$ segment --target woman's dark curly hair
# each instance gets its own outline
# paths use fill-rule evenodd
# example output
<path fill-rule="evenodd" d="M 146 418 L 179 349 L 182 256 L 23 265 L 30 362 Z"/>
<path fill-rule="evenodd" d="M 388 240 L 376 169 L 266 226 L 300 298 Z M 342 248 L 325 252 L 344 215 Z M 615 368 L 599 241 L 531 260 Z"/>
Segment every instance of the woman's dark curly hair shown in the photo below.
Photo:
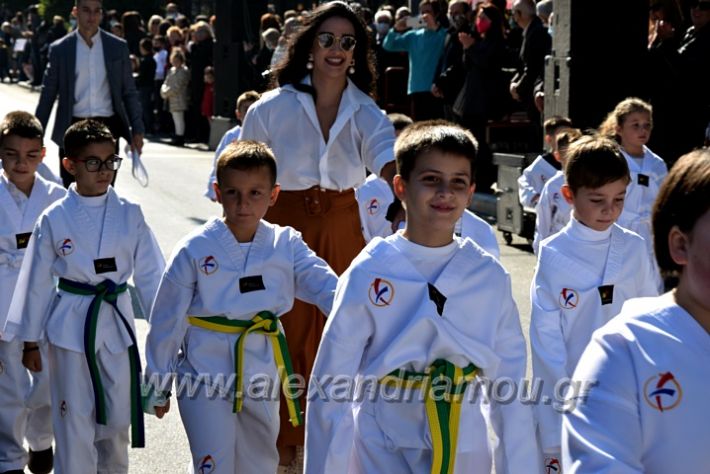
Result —
<path fill-rule="evenodd" d="M 376 75 L 374 54 L 370 44 L 370 39 L 365 25 L 361 18 L 345 3 L 338 1 L 333 1 L 319 7 L 310 14 L 304 24 L 290 42 L 287 55 L 272 69 L 273 87 L 283 86 L 289 84 L 298 86 L 301 81 L 309 72 L 306 67 L 318 30 L 323 23 L 330 18 L 336 17 L 346 19 L 353 25 L 355 32 L 356 44 L 353 55 L 355 63 L 355 73 L 347 75 L 359 89 L 370 96 L 374 95 Z"/>

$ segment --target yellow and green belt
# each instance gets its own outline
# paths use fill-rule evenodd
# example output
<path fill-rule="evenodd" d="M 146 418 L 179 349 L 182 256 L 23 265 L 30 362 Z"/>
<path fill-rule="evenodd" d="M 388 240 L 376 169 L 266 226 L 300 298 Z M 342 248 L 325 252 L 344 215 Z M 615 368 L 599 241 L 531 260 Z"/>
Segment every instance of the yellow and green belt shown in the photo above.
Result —
<path fill-rule="evenodd" d="M 402 370 L 395 370 L 381 379 L 380 383 L 395 387 L 402 388 L 420 389 L 424 391 L 424 396 L 427 419 L 432 440 L 433 449 L 431 474 L 450 474 L 454 472 L 459 423 L 462 401 L 467 384 L 474 379 L 478 369 L 473 363 L 461 368 L 445 360 L 438 359 L 422 373 Z"/>
<path fill-rule="evenodd" d="M 118 296 L 127 290 L 127 283 L 117 284 L 110 280 L 106 280 L 97 285 L 92 285 L 59 278 L 58 288 L 63 291 L 77 295 L 93 297 L 87 313 L 84 325 L 84 351 L 89 370 L 94 395 L 96 424 L 107 425 L 107 413 L 104 389 L 96 356 L 96 335 L 100 306 L 105 302 L 109 304 L 114 308 L 130 337 L 132 344 L 128 349 L 131 376 L 130 381 L 131 405 L 131 437 L 132 447 L 144 447 L 145 443 L 143 414 L 141 400 L 141 366 L 136 337 L 128 321 L 121 312 L 117 305 Z"/>
<path fill-rule="evenodd" d="M 231 334 L 240 334 L 235 343 L 235 359 L 234 363 L 236 379 L 235 384 L 235 393 L 233 407 L 234 414 L 241 411 L 243 404 L 243 378 L 244 352 L 245 342 L 248 335 L 254 333 L 266 335 L 271 339 L 274 357 L 288 409 L 290 420 L 293 426 L 300 426 L 303 422 L 299 402 L 289 383 L 290 378 L 293 374 L 293 368 L 286 340 L 278 324 L 278 319 L 273 313 L 266 311 L 261 311 L 250 320 L 235 320 L 222 316 L 211 316 L 205 317 L 189 316 L 187 321 L 194 326 L 217 332 Z"/>

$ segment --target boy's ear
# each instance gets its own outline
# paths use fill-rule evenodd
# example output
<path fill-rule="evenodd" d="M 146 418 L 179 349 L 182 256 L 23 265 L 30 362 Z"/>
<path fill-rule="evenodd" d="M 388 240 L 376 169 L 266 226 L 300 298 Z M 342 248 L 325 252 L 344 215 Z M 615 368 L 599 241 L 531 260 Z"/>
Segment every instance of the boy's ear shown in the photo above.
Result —
<path fill-rule="evenodd" d="M 570 187 L 566 184 L 563 184 L 561 188 L 561 192 L 563 197 L 568 204 L 572 205 L 574 200 L 574 194 Z"/>
<path fill-rule="evenodd" d="M 405 201 L 406 191 L 406 182 L 402 176 L 397 173 L 393 178 L 393 190 L 396 197 L 401 201 Z"/>
<path fill-rule="evenodd" d="M 674 263 L 681 266 L 687 265 L 688 261 L 687 244 L 688 246 L 688 236 L 680 230 L 678 226 L 673 226 L 669 232 L 668 237 L 668 248 L 670 256 Z"/>
<path fill-rule="evenodd" d="M 46 147 L 43 146 L 41 149 L 40 156 L 40 160 L 38 161 L 42 162 L 46 155 Z"/>
<path fill-rule="evenodd" d="M 471 206 L 476 187 L 476 183 L 475 182 L 471 184 L 468 198 L 466 208 L 467 206 L 467 208 Z"/>
<path fill-rule="evenodd" d="M 280 184 L 277 183 L 273 186 L 270 197 L 269 207 L 271 207 L 276 203 L 278 196 L 280 192 Z"/>
<path fill-rule="evenodd" d="M 62 165 L 66 171 L 72 175 L 76 175 L 76 163 L 72 160 L 66 157 L 65 157 L 63 158 L 62 159 Z"/>
<path fill-rule="evenodd" d="M 217 182 L 214 182 L 212 185 L 215 192 L 216 197 L 216 201 L 221 204 L 222 203 L 221 192 L 219 186 Z"/>

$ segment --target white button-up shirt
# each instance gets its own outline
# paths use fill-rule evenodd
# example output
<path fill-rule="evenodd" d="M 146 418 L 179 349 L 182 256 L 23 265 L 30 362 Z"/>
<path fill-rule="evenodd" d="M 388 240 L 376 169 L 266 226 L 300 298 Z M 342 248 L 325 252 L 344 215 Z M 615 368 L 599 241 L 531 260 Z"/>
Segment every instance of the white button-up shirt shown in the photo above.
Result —
<path fill-rule="evenodd" d="M 348 84 L 343 92 L 336 119 L 329 132 L 329 142 L 325 142 L 319 123 L 313 98 L 309 93 L 298 91 L 291 85 L 278 88 L 265 94 L 248 111 L 241 132 L 241 139 L 257 140 L 265 143 L 271 147 L 277 160 L 278 180 L 283 190 L 302 190 L 317 186 L 332 190 L 351 189 L 365 180 L 365 168 L 379 175 L 383 166 L 394 159 L 393 148 L 395 139 L 394 128 L 387 117 L 371 98 L 357 88 L 349 79 Z M 302 83 L 310 84 L 309 76 Z"/>
<path fill-rule="evenodd" d="M 74 103 L 72 115 L 76 117 L 111 117 L 114 113 L 104 59 L 100 30 L 91 38 L 92 47 L 89 46 L 81 35 L 77 33 L 77 45 L 76 54 Z"/>

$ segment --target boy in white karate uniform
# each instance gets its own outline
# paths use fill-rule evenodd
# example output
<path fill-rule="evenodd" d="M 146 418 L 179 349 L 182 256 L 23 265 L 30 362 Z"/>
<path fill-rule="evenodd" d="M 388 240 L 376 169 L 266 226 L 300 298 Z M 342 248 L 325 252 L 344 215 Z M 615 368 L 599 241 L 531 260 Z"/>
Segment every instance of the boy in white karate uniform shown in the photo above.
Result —
<path fill-rule="evenodd" d="M 494 459 L 499 473 L 537 472 L 539 452 L 535 441 L 532 409 L 516 400 L 506 404 L 483 403 L 477 386 L 483 378 L 493 381 L 506 376 L 517 383 L 526 373 L 526 348 L 511 290 L 510 278 L 496 259 L 469 240 L 454 237 L 454 227 L 472 197 L 476 143 L 471 133 L 452 124 L 422 122 L 405 129 L 395 146 L 398 174 L 394 180 L 394 190 L 407 211 L 406 229 L 384 239 L 374 239 L 359 255 L 339 281 L 334 303 L 317 355 L 311 381 L 312 396 L 307 409 L 305 468 L 308 474 L 336 473 L 431 472 L 491 472 L 492 456 L 488 436 L 489 426 L 501 438 Z M 351 385 L 361 380 L 367 392 L 362 399 L 342 393 L 343 385 Z M 394 389 L 410 386 L 412 396 L 383 396 Z"/>
<path fill-rule="evenodd" d="M 544 184 L 561 170 L 561 164 L 554 154 L 557 150 L 556 139 L 557 134 L 561 132 L 565 129 L 572 128 L 572 123 L 569 118 L 558 116 L 553 116 L 545 121 L 543 125 L 544 131 L 544 140 L 550 151 L 539 155 L 529 166 L 524 169 L 522 174 L 518 179 L 518 186 L 519 200 L 522 206 L 528 208 L 534 208 L 540 198 Z"/>
<path fill-rule="evenodd" d="M 370 242 L 375 237 L 387 237 L 393 233 L 392 222 L 387 219 L 388 209 L 395 199 L 391 189 L 385 180 L 373 174 L 367 178 L 363 184 L 355 189 L 355 194 L 359 206 L 363 236 L 366 242 Z M 455 235 L 465 238 L 470 238 L 485 250 L 500 259 L 500 252 L 495 233 L 491 225 L 467 208 L 455 226 Z M 395 135 L 399 136 L 406 126 L 410 125 L 414 122 L 406 115 L 398 113 L 387 114 L 395 129 Z M 398 227 L 403 228 L 405 222 L 401 222 Z"/>
<path fill-rule="evenodd" d="M 559 384 L 570 378 L 579 359 L 593 332 L 617 314 L 627 299 L 657 294 L 651 265 L 643 241 L 638 235 L 615 224 L 623 209 L 629 171 L 623 156 L 615 142 L 604 138 L 584 137 L 569 145 L 565 170 L 566 183 L 562 188 L 563 197 L 573 208 L 572 219 L 560 232 L 542 242 L 531 290 L 532 310 L 530 333 L 534 377 L 542 382 L 542 395 L 560 403 Z M 547 465 L 559 461 L 561 422 L 560 405 L 538 404 L 536 408 L 538 431 Z"/>
<path fill-rule="evenodd" d="M 676 162 L 661 188 L 653 210 L 654 247 L 659 267 L 664 274 L 678 277 L 677 288 L 659 297 L 634 300 L 627 303 L 619 316 L 595 332 L 574 373 L 574 380 L 593 380 L 597 383 L 580 396 L 586 400 L 562 418 L 562 453 L 565 472 L 578 474 L 603 472 L 652 474 L 706 472 L 710 465 L 708 392 L 710 376 L 710 225 L 710 150 L 693 151 Z"/>
<path fill-rule="evenodd" d="M 36 373 L 48 369 L 51 374 L 52 420 L 56 441 L 55 474 L 86 474 L 100 472 L 128 472 L 128 429 L 131 424 L 133 447 L 142 447 L 144 443 L 140 391 L 140 362 L 135 334 L 133 309 L 126 282 L 132 276 L 144 312 L 150 308 L 165 263 L 154 236 L 144 220 L 140 207 L 118 196 L 110 184 L 122 160 L 114 154 L 114 140 L 109 130 L 99 122 L 84 120 L 71 125 L 65 134 L 63 167 L 77 179 L 65 198 L 53 204 L 43 213 L 34 229 L 20 273 L 8 316 L 6 331 L 24 342 L 23 364 Z M 49 355 L 41 357 L 36 343 L 45 335 L 49 342 Z"/>
<path fill-rule="evenodd" d="M 0 328 L 4 327 L 8 311 L 24 254 L 36 221 L 42 211 L 55 201 L 62 198 L 66 193 L 62 187 L 41 177 L 37 171 L 45 153 L 42 139 L 43 129 L 38 119 L 23 110 L 8 113 L 0 125 L 0 155 L 3 171 L 0 175 Z M 50 412 L 49 377 L 47 371 L 30 375 L 22 364 L 22 342 L 11 335 L 4 335 L 0 341 L 0 373 L 3 379 L 0 388 L 0 473 L 19 473 L 27 465 L 33 473 L 49 473 L 52 468 L 52 434 Z M 24 437 L 30 446 L 29 456 L 23 446 Z M 46 343 L 42 343 L 42 350 L 46 351 Z"/>
<path fill-rule="evenodd" d="M 565 173 L 561 170 L 545 183 L 535 208 L 536 214 L 536 223 L 533 244 L 533 251 L 537 255 L 541 241 L 550 236 L 560 231 L 570 220 L 571 207 L 562 195 L 561 189 L 565 182 Z M 570 143 L 581 137 L 581 132 L 576 129 L 568 129 L 557 134 L 554 155 L 563 168 L 566 161 L 566 151 Z"/>
<path fill-rule="evenodd" d="M 209 464 L 211 473 L 276 473 L 279 461 L 276 440 L 279 429 L 279 381 L 289 375 L 291 365 L 288 350 L 278 318 L 291 309 L 295 297 L 318 306 L 326 315 L 331 308 L 337 277 L 330 267 L 309 248 L 295 229 L 266 223 L 262 218 L 277 199 L 279 187 L 276 183 L 276 161 L 270 149 L 262 143 L 244 140 L 227 146 L 217 162 L 215 193 L 223 208 L 223 218 L 214 218 L 185 237 L 176 247 L 161 282 L 151 315 L 146 351 L 148 381 L 152 395 L 146 403 L 160 418 L 169 408 L 167 391 L 176 371 L 180 411 L 190 444 L 194 472 L 200 472 Z M 298 401 L 286 392 L 292 424 L 297 427 L 302 421 Z M 255 383 L 265 376 L 273 388 L 260 391 L 250 383 L 255 375 Z M 192 393 L 180 389 L 188 379 L 198 389 Z M 210 396 L 210 390 L 220 384 L 216 395 Z"/>

